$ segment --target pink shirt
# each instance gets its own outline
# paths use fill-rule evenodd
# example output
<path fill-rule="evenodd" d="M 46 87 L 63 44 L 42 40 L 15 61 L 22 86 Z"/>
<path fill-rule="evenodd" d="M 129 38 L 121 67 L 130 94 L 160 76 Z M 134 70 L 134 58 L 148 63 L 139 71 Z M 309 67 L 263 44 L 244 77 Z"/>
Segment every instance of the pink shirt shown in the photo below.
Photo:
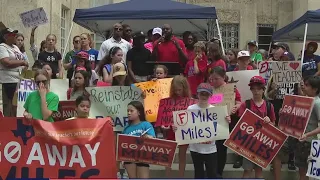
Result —
<path fill-rule="evenodd" d="M 151 42 L 147 43 L 146 44 L 145 42 L 144 47 L 150 51 L 152 54 L 153 50 L 153 43 Z"/>

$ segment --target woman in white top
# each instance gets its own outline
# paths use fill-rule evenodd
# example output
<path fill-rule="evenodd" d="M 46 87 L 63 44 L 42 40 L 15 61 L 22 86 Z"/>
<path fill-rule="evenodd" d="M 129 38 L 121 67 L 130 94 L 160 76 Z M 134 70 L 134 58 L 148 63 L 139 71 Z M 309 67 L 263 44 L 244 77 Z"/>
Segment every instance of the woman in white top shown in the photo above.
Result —
<path fill-rule="evenodd" d="M 12 100 L 18 84 L 19 80 L 20 73 L 24 67 L 28 67 L 28 63 L 26 60 L 24 55 L 20 51 L 18 47 L 14 44 L 16 35 L 18 32 L 17 30 L 13 30 L 9 28 L 7 28 L 1 31 L 0 57 L 0 84 L 2 84 L 2 93 L 4 108 L 4 116 L 15 117 L 16 115 L 16 109 L 12 105 Z"/>

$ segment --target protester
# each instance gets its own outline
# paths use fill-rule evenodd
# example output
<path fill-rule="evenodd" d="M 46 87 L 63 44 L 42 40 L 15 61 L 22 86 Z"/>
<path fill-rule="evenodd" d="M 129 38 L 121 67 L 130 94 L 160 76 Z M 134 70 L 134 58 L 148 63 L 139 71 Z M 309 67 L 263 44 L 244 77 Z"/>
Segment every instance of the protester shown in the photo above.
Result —
<path fill-rule="evenodd" d="M 239 50 L 237 49 L 231 49 L 227 51 L 228 62 L 227 67 L 227 72 L 234 71 L 234 70 L 237 66 L 237 56 L 239 52 Z"/>
<path fill-rule="evenodd" d="M 133 48 L 128 51 L 127 56 L 127 61 L 129 72 L 129 74 L 134 83 L 147 81 L 148 76 L 150 71 L 149 72 L 148 67 L 146 63 L 147 61 L 151 61 L 151 52 L 147 49 L 144 46 L 145 36 L 142 31 L 134 35 L 133 40 Z"/>
<path fill-rule="evenodd" d="M 272 47 L 274 50 L 272 51 L 273 55 L 271 59 L 268 60 L 272 61 L 270 60 L 276 61 L 280 60 L 280 59 L 285 52 L 287 52 L 287 57 L 288 57 L 287 61 L 294 61 L 295 59 L 294 55 L 290 52 L 289 46 L 285 43 L 284 43 L 278 42 L 280 43 L 274 43 L 272 46 Z"/>
<path fill-rule="evenodd" d="M 56 73 L 57 72 L 54 72 L 51 64 L 47 63 L 42 63 L 42 69 L 47 71 L 48 75 L 49 75 L 50 79 L 56 79 L 57 78 Z"/>
<path fill-rule="evenodd" d="M 81 39 L 81 51 L 83 51 L 89 54 L 89 60 L 91 64 L 91 69 L 95 69 L 97 64 L 99 63 L 98 58 L 99 51 L 96 50 L 92 48 L 93 46 L 93 40 L 91 39 L 91 35 L 88 33 L 83 33 L 80 35 Z"/>
<path fill-rule="evenodd" d="M 148 41 L 148 42 L 144 44 L 144 47 L 150 51 L 152 54 L 154 47 L 154 43 L 162 37 L 162 29 L 158 27 L 156 28 L 154 28 L 151 33 L 152 33 L 151 41 Z"/>
<path fill-rule="evenodd" d="M 237 58 L 238 60 L 238 66 L 233 70 L 236 71 L 249 70 L 253 70 L 253 68 L 250 64 L 250 53 L 247 51 L 240 51 L 238 54 Z"/>
<path fill-rule="evenodd" d="M 76 65 L 75 66 L 76 71 L 79 68 L 83 68 L 81 69 L 87 71 L 89 79 L 89 86 L 96 86 L 98 79 L 99 79 L 97 73 L 93 70 L 91 68 L 91 62 L 89 60 L 89 54 L 87 52 L 81 51 L 77 53 L 74 59 L 75 60 L 75 64 L 74 62 L 72 63 Z"/>
<path fill-rule="evenodd" d="M 194 34 L 189 31 L 187 31 L 183 33 L 183 41 L 186 47 L 186 51 L 188 59 L 192 58 L 194 55 L 194 44 L 198 42 L 197 39 L 197 38 Z M 205 47 L 203 47 L 203 52 L 205 49 Z"/>
<path fill-rule="evenodd" d="M 74 73 L 74 64 L 71 63 L 73 62 L 72 60 L 74 56 L 75 56 L 78 51 L 80 51 L 81 47 L 81 37 L 77 35 L 73 37 L 73 50 L 70 51 L 66 54 L 64 59 L 63 62 L 64 69 L 67 70 L 67 77 L 69 80 L 69 87 L 71 87 L 71 83 L 72 77 Z"/>
<path fill-rule="evenodd" d="M 91 106 L 91 102 L 89 96 L 83 95 L 78 96 L 75 100 L 76 108 L 75 107 L 76 113 L 76 117 L 74 117 L 66 119 L 67 120 L 71 120 L 79 118 L 89 118 L 89 114 Z"/>
<path fill-rule="evenodd" d="M 263 119 L 265 123 L 270 123 L 274 124 L 274 123 L 276 119 L 273 105 L 269 102 L 263 99 L 265 88 L 265 80 L 260 76 L 255 76 L 250 79 L 250 81 L 248 85 L 249 86 L 252 93 L 252 99 L 246 101 L 242 103 L 240 107 L 238 113 L 240 118 L 244 113 L 247 108 L 259 116 Z M 243 177 L 244 178 L 250 178 L 252 170 L 256 171 L 255 172 L 255 178 L 263 178 L 262 172 L 262 168 L 250 161 L 245 158 L 243 158 L 243 164 L 242 166 L 244 170 Z"/>
<path fill-rule="evenodd" d="M 9 117 L 16 117 L 16 108 L 13 106 L 12 101 L 15 92 L 20 78 L 20 73 L 22 69 L 28 67 L 28 62 L 26 61 L 24 56 L 16 45 L 14 45 L 15 41 L 15 37 L 18 32 L 17 30 L 13 30 L 9 28 L 6 28 L 1 31 L 0 48 L 0 82 L 2 85 L 2 91 L 3 105 L 4 109 L 3 110 L 4 116 Z"/>
<path fill-rule="evenodd" d="M 74 73 L 73 88 L 69 88 L 67 92 L 67 99 L 70 100 L 74 100 L 78 98 L 80 96 L 89 96 L 89 95 L 85 88 L 88 87 L 89 87 L 89 74 L 85 69 L 83 70 L 79 69 L 81 70 L 76 70 L 75 75 Z"/>
<path fill-rule="evenodd" d="M 133 43 L 132 35 L 132 31 L 131 27 L 127 24 L 123 24 L 122 26 L 123 30 L 123 34 L 122 38 L 128 42 L 132 45 Z"/>
<path fill-rule="evenodd" d="M 212 44 L 208 46 L 208 62 L 210 62 L 210 63 L 207 67 L 207 71 L 206 76 L 207 78 L 213 68 L 220 66 L 221 67 L 225 70 L 226 70 L 226 64 L 224 60 L 222 60 L 222 56 L 220 50 L 219 51 L 219 46 L 216 44 Z"/>
<path fill-rule="evenodd" d="M 145 44 L 149 43 L 149 42 L 153 42 L 153 40 L 152 40 L 153 38 L 152 37 L 153 36 L 153 33 L 152 33 L 153 32 L 153 29 L 149 29 L 147 33 L 147 41 L 145 42 Z M 161 28 L 160 28 L 161 29 Z M 161 31 L 162 31 L 162 30 Z M 148 49 L 148 48 L 147 48 Z"/>
<path fill-rule="evenodd" d="M 155 136 L 155 132 L 152 125 L 147 120 L 146 122 L 145 110 L 142 103 L 138 101 L 133 101 L 128 104 L 128 121 L 129 125 L 125 127 L 122 133 L 122 134 L 134 136 L 140 136 L 143 138 L 154 138 Z M 150 178 L 149 173 L 149 164 L 141 163 L 124 162 L 124 165 L 130 178 L 132 179 L 137 178 L 146 178 L 146 179 Z"/>
<path fill-rule="evenodd" d="M 104 59 L 106 57 L 104 56 L 110 55 L 110 53 L 111 49 L 115 46 L 121 48 L 121 49 L 123 53 L 123 58 L 122 60 L 125 64 L 126 62 L 126 55 L 127 53 L 132 47 L 130 43 L 124 39 L 121 38 L 123 34 L 123 28 L 121 24 L 117 23 L 113 25 L 113 36 L 102 43 L 99 53 L 98 58 L 99 61 Z M 96 69 L 99 69 L 101 67 L 96 67 Z"/>
<path fill-rule="evenodd" d="M 16 41 L 15 44 L 19 49 L 22 54 L 23 52 L 24 58 L 27 62 L 28 60 L 28 58 L 25 50 L 24 39 L 25 39 L 23 35 L 24 34 L 18 33 L 17 32 L 15 39 L 16 37 Z"/>
<path fill-rule="evenodd" d="M 248 49 L 250 54 L 251 62 L 252 60 L 254 64 L 258 64 L 257 63 L 263 60 L 262 56 L 258 51 L 258 44 L 255 40 L 251 40 L 253 41 L 248 42 Z"/>
<path fill-rule="evenodd" d="M 46 40 L 41 41 L 40 48 L 41 49 L 38 49 L 34 42 L 34 40 L 35 30 L 36 30 L 38 26 L 37 26 L 33 28 L 32 29 L 30 37 L 30 50 L 32 53 L 33 58 L 35 62 L 39 59 L 38 58 L 39 52 L 43 52 L 46 48 Z"/>
<path fill-rule="evenodd" d="M 197 96 L 197 86 L 202 83 L 204 82 L 207 65 L 207 58 L 203 50 L 205 49 L 205 47 L 204 43 L 198 42 L 194 44 L 194 54 L 191 56 L 186 65 L 184 73 L 187 78 L 190 85 L 192 95 L 195 99 Z"/>
<path fill-rule="evenodd" d="M 28 96 L 24 105 L 25 111 L 23 114 L 24 117 L 28 119 L 32 119 L 43 120 L 51 122 L 54 122 L 52 115 L 52 114 L 58 110 L 59 101 L 59 97 L 54 93 L 50 91 L 49 87 L 50 83 L 50 78 L 48 72 L 44 70 L 38 70 L 35 74 L 34 78 L 38 88 L 38 90 L 36 91 L 31 92 Z"/>
<path fill-rule="evenodd" d="M 112 76 L 113 76 L 112 82 L 112 86 L 130 86 L 132 84 L 129 79 L 128 72 L 128 70 L 125 64 L 121 62 L 117 62 L 119 63 L 114 64 L 113 68 L 113 72 Z"/>
<path fill-rule="evenodd" d="M 320 56 L 314 54 L 317 50 L 318 49 L 318 45 L 317 42 L 309 42 L 306 48 L 303 60 L 302 69 L 302 73 L 303 77 L 311 76 L 313 75 L 320 76 Z"/>
<path fill-rule="evenodd" d="M 156 81 L 158 79 L 162 79 L 167 78 L 168 72 L 168 68 L 166 66 L 162 65 L 156 65 L 154 69 L 154 78 L 151 80 Z"/>
<path fill-rule="evenodd" d="M 53 68 L 53 72 L 55 72 L 59 73 L 58 78 L 63 78 L 62 61 L 61 63 L 62 58 L 61 54 L 57 51 L 56 47 L 57 39 L 55 35 L 53 34 L 48 34 L 46 38 L 46 49 L 43 51 L 39 53 L 38 58 L 39 61 L 51 64 L 51 65 Z"/>

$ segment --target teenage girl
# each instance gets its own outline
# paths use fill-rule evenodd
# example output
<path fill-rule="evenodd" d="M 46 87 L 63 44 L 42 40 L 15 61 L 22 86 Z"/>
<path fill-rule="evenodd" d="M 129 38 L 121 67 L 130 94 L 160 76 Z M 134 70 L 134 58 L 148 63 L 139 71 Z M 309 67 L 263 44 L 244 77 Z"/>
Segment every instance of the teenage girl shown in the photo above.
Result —
<path fill-rule="evenodd" d="M 155 132 L 152 125 L 147 121 L 146 120 L 145 114 L 145 110 L 142 103 L 138 101 L 133 101 L 128 104 L 128 115 L 129 125 L 125 127 L 122 133 L 123 134 L 135 136 L 142 136 L 142 138 L 154 138 L 155 136 Z M 149 164 L 142 163 L 124 162 L 124 165 L 128 173 L 129 177 L 129 178 L 133 179 L 134 178 L 144 178 L 148 179 L 149 177 Z"/>
<path fill-rule="evenodd" d="M 170 92 L 170 98 L 178 99 L 179 98 L 191 98 L 190 86 L 187 80 L 184 76 L 178 75 L 173 78 L 173 79 L 171 83 Z M 179 176 L 180 178 L 184 178 L 185 169 L 186 165 L 186 154 L 188 146 L 189 145 L 180 145 L 179 148 Z M 168 127 L 162 126 L 160 127 L 164 130 L 166 139 L 169 140 L 175 141 L 175 134 L 172 127 Z M 170 174 L 171 168 L 166 168 L 166 173 L 167 177 L 170 177 Z"/>
<path fill-rule="evenodd" d="M 73 88 L 69 88 L 67 92 L 67 99 L 70 100 L 74 100 L 78 98 L 80 96 L 89 96 L 89 95 L 85 89 L 87 87 L 89 87 L 89 76 L 88 72 L 84 69 L 82 69 L 78 68 L 75 73 L 74 76 L 74 81 Z"/>
<path fill-rule="evenodd" d="M 121 48 L 115 46 L 110 49 L 109 54 L 104 57 L 99 63 L 98 67 L 97 68 L 97 74 L 102 78 L 103 82 L 107 83 L 112 84 L 113 74 L 113 65 L 117 63 L 122 61 L 123 57 L 123 52 Z"/>
<path fill-rule="evenodd" d="M 60 53 L 57 51 L 56 46 L 57 39 L 55 35 L 53 34 L 48 34 L 46 38 L 46 48 L 44 51 L 40 52 L 38 56 L 38 60 L 42 62 L 49 63 L 53 68 L 53 72 L 57 72 L 59 73 L 58 77 L 62 79 L 63 77 L 62 61 L 62 57 Z"/>
<path fill-rule="evenodd" d="M 46 63 L 42 64 L 42 69 L 46 71 L 47 71 L 48 74 L 51 79 L 57 79 L 56 73 L 54 71 L 53 73 L 53 68 L 52 67 L 49 63 Z"/>
<path fill-rule="evenodd" d="M 76 54 L 75 59 L 75 70 L 76 70 L 81 67 L 82 68 L 83 68 L 87 71 L 89 80 L 89 86 L 96 86 L 98 79 L 98 77 L 95 71 L 91 69 L 91 62 L 89 60 L 89 54 L 87 52 L 81 51 L 80 52 Z"/>
<path fill-rule="evenodd" d="M 23 114 L 25 118 L 30 119 L 34 119 L 43 120 L 51 122 L 53 122 L 52 113 L 57 111 L 58 109 L 59 101 L 59 97 L 54 93 L 49 91 L 50 78 L 48 73 L 44 70 L 38 70 L 35 74 L 34 78 L 38 88 L 38 90 L 33 92 L 29 94 L 24 105 L 25 111 Z"/>
<path fill-rule="evenodd" d="M 210 74 L 210 71 L 215 67 L 219 66 L 226 70 L 226 64 L 224 60 L 222 58 L 221 51 L 220 53 L 220 48 L 218 44 L 210 44 L 212 45 L 208 46 L 208 55 L 207 53 L 208 58 L 208 62 L 210 62 L 210 63 L 207 67 L 207 71 L 206 75 Z"/>
<path fill-rule="evenodd" d="M 156 81 L 158 79 L 162 79 L 167 78 L 168 72 L 168 68 L 164 65 L 156 65 L 154 71 L 154 77 L 156 77 L 151 80 Z"/>
<path fill-rule="evenodd" d="M 208 79 L 209 83 L 213 86 L 213 90 L 222 87 L 227 84 L 226 82 L 228 78 L 224 69 L 220 67 L 216 67 L 214 68 L 213 68 L 210 74 Z M 223 171 L 226 163 L 227 155 L 227 147 L 223 145 L 223 144 L 225 140 L 218 140 L 216 142 L 218 158 L 218 166 L 217 173 L 219 178 L 222 178 Z M 241 97 L 239 92 L 235 87 L 235 104 L 232 108 L 230 115 L 232 119 L 232 121 L 230 124 L 230 132 L 236 124 L 238 119 L 237 119 L 235 115 L 239 108 L 240 108 L 241 102 Z"/>
<path fill-rule="evenodd" d="M 237 57 L 239 50 L 237 49 L 231 49 L 229 50 L 228 50 L 226 55 L 227 55 L 229 61 L 227 65 L 227 72 L 234 71 L 234 70 L 237 66 Z"/>

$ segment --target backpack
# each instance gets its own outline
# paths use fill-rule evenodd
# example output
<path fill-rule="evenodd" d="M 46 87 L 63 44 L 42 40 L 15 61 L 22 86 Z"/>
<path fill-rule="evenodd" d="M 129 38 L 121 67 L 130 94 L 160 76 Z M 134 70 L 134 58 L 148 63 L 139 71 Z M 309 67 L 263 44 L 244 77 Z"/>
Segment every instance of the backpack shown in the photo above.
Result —
<path fill-rule="evenodd" d="M 270 102 L 265 100 L 266 101 L 267 115 L 269 117 L 270 117 L 271 109 L 271 103 Z M 250 110 L 251 108 L 251 100 L 247 100 L 245 101 L 246 105 L 246 108 Z"/>

